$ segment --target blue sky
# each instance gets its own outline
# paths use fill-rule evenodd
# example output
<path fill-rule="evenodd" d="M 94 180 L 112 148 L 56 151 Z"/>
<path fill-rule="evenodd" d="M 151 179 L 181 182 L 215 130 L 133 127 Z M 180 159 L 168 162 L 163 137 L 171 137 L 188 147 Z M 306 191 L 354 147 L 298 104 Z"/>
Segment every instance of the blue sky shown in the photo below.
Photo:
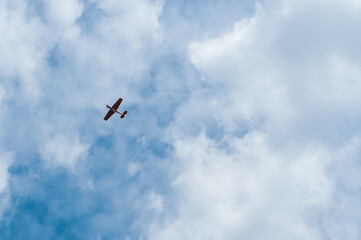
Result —
<path fill-rule="evenodd" d="M 289 0 L 261 1 L 212 0 L 206 1 L 124 0 L 68 0 L 58 1 L 36 0 L 0 0 L 0 212 L 0 239 L 165 239 L 316 239 L 359 239 L 361 235 L 361 179 L 359 175 L 361 168 L 361 99 L 360 28 L 361 4 L 358 0 L 298 1 Z M 120 111 L 128 110 L 128 116 L 122 120 L 115 116 L 105 123 L 106 104 L 113 104 L 120 96 L 124 99 Z"/>

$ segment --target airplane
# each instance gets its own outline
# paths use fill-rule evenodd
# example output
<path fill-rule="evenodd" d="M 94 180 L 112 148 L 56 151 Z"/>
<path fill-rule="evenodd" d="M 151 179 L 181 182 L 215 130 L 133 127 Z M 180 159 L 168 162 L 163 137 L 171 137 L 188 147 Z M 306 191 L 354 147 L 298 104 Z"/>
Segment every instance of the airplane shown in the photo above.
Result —
<path fill-rule="evenodd" d="M 107 104 L 106 107 L 110 109 L 104 118 L 105 122 L 106 121 L 116 112 L 120 114 L 121 114 L 120 118 L 124 118 L 127 114 L 127 111 L 121 112 L 117 110 L 120 105 L 122 101 L 122 98 L 119 98 L 115 104 L 111 107 L 111 106 Z"/>

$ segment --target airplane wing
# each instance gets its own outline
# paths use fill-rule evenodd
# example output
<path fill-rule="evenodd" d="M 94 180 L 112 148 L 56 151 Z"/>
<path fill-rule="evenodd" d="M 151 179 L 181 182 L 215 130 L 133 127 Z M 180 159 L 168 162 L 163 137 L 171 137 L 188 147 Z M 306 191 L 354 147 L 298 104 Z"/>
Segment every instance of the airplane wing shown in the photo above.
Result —
<path fill-rule="evenodd" d="M 110 109 L 104 118 L 105 122 L 106 121 L 115 113 L 111 110 Z"/>
<path fill-rule="evenodd" d="M 119 98 L 116 103 L 112 106 L 112 108 L 117 110 L 119 107 L 122 101 L 122 98 Z"/>

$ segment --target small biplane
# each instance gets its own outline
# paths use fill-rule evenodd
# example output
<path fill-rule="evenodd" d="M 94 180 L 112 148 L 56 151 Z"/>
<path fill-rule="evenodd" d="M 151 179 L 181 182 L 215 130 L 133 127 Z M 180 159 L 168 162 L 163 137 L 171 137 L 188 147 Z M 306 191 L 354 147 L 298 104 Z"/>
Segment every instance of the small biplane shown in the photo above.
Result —
<path fill-rule="evenodd" d="M 119 98 L 115 104 L 111 107 L 111 106 L 107 104 L 106 107 L 110 109 L 104 118 L 105 121 L 107 121 L 115 112 L 121 114 L 120 118 L 124 118 L 127 114 L 127 111 L 122 112 L 121 113 L 118 109 L 122 101 L 122 98 Z"/>

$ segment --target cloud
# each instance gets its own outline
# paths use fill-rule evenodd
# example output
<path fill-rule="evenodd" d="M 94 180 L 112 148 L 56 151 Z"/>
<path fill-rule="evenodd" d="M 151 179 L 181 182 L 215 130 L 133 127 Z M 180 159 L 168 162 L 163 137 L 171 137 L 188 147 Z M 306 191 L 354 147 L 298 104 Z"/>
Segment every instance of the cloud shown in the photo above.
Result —
<path fill-rule="evenodd" d="M 265 1 L 257 5 L 255 16 L 237 21 L 232 30 L 218 37 L 195 41 L 189 45 L 189 58 L 199 72 L 199 80 L 205 83 L 202 88 L 191 89 L 191 97 L 178 109 L 173 126 L 168 130 L 175 149 L 174 157 L 178 171 L 173 181 L 175 194 L 167 200 L 174 203 L 174 208 L 160 220 L 154 221 L 148 235 L 149 239 L 263 239 L 267 238 L 282 239 L 343 239 L 342 235 L 356 240 L 360 234 L 358 214 L 349 212 L 347 205 L 359 201 L 358 180 L 354 178 L 346 183 L 346 178 L 340 176 L 341 172 L 351 172 L 359 167 L 361 163 L 350 159 L 359 159 L 359 146 L 360 128 L 358 123 L 361 119 L 360 110 L 360 69 L 358 53 L 360 49 L 357 43 L 361 39 L 353 33 L 358 18 L 356 14 L 359 10 L 351 2 L 331 1 L 321 1 L 316 4 L 306 1 Z"/>
<path fill-rule="evenodd" d="M 140 165 L 137 163 L 130 163 L 128 166 L 128 172 L 129 176 L 133 177 L 134 176 L 138 173 L 140 169 Z"/>
<path fill-rule="evenodd" d="M 65 168 L 72 172 L 76 172 L 77 165 L 80 161 L 84 161 L 88 153 L 88 150 L 90 146 L 81 142 L 78 135 L 72 136 L 56 135 L 58 136 L 51 137 L 51 139 L 42 146 L 41 145 L 39 151 L 42 159 L 46 162 L 48 166 L 52 167 L 56 167 L 60 166 Z"/>
<path fill-rule="evenodd" d="M 155 211 L 161 212 L 163 209 L 163 201 L 161 196 L 157 194 L 153 191 L 152 191 L 149 196 L 150 203 L 149 208 L 152 209 L 157 210 Z"/>
<path fill-rule="evenodd" d="M 14 90 L 10 81 L 19 82 L 20 87 L 18 89 L 25 98 L 32 99 L 39 97 L 39 84 L 34 75 L 41 66 L 41 62 L 46 50 L 46 44 L 41 38 L 45 32 L 43 31 L 45 30 L 39 18 L 35 17 L 26 17 L 26 4 L 22 1 L 17 1 L 7 5 L 5 0 L 0 2 L 1 9 L 0 15 L 1 21 L 0 28 L 0 32 L 2 32 L 2 37 L 0 41 L 0 47 L 2 51 L 2 56 L 0 59 L 0 74 L 3 80 L 2 83 L 6 85 L 6 89 L 9 94 L 14 95 Z"/>
<path fill-rule="evenodd" d="M 177 217 L 170 217 L 154 226 L 149 235 L 151 239 L 168 239 L 172 236 L 176 239 L 189 239 L 194 238 L 205 239 L 228 239 L 251 238 L 262 239 L 270 236 L 280 239 L 287 239 L 291 238 L 300 239 L 319 239 L 320 235 L 311 223 L 315 220 L 313 211 L 328 201 L 332 191 L 332 185 L 325 171 L 324 167 L 328 160 L 329 153 L 316 147 L 290 157 L 282 152 L 278 153 L 270 149 L 263 133 L 253 131 L 242 138 L 230 138 L 218 144 L 206 137 L 204 133 L 198 137 L 177 142 L 175 148 L 177 157 L 182 170 L 173 183 L 179 197 L 175 200 L 177 208 Z"/>
<path fill-rule="evenodd" d="M 135 182 L 147 188 L 155 181 L 150 178 L 158 164 L 149 150 L 130 145 L 148 129 L 157 124 L 148 118 L 145 109 L 140 109 L 136 126 L 122 120 L 123 125 L 115 127 L 114 123 L 104 122 L 103 116 L 106 112 L 105 105 L 120 96 L 127 100 L 121 105 L 138 109 L 137 102 L 142 98 L 136 87 L 145 83 L 143 69 L 149 69 L 155 56 L 150 49 L 161 41 L 159 17 L 162 11 L 162 2 L 135 1 L 131 3 L 114 1 L 66 1 L 61 4 L 51 1 L 42 1 L 32 2 L 19 0 L 17 1 L 0 1 L 0 36 L 0 48 L 2 53 L 0 58 L 1 120 L 0 131 L 4 152 L 14 152 L 13 163 L 5 162 L 0 164 L 2 175 L 4 202 L 1 206 L 1 212 L 6 212 L 6 222 L 10 228 L 0 228 L 0 235 L 4 238 L 34 238 L 38 236 L 58 238 L 61 234 L 67 238 L 91 238 L 95 236 L 125 236 L 129 233 L 119 226 L 128 218 L 135 219 L 131 210 L 128 215 L 120 214 L 125 209 L 134 209 L 134 199 L 140 199 L 149 202 L 149 196 L 136 191 Z M 126 168 L 128 159 L 135 162 L 150 160 L 145 164 L 153 167 L 146 173 L 137 173 L 130 183 Z M 82 232 L 74 231 L 64 232 L 69 219 L 74 219 L 81 215 L 91 216 L 78 223 L 94 227 Z M 112 223 L 120 223 L 105 228 L 100 220 L 102 215 Z M 113 213 L 103 213 L 104 209 L 103 204 L 113 207 Z M 69 200 L 73 203 L 74 209 L 65 208 Z M 89 15 L 93 19 L 93 25 L 86 22 Z M 134 156 L 133 152 L 141 152 L 140 156 Z M 135 110 L 128 119 L 137 115 Z M 30 228 L 18 230 L 25 225 Z M 155 126 L 151 132 L 157 133 Z M 6 171 L 12 166 L 10 174 Z M 115 141 L 108 145 L 110 139 Z M 151 187 L 158 191 L 159 187 Z M 148 125 L 143 123 L 148 119 Z M 46 186 L 52 186 L 50 191 Z M 94 203 L 89 205 L 88 200 Z"/>
<path fill-rule="evenodd" d="M 64 28 L 65 27 L 73 26 L 76 22 L 77 19 L 82 15 L 83 11 L 83 5 L 80 1 L 76 0 L 65 0 L 60 4 L 59 2 L 49 1 L 44 1 L 46 18 L 49 23 L 54 25 L 59 26 Z"/>
<path fill-rule="evenodd" d="M 0 94 L 1 110 L 0 141 L 3 145 L 3 159 L 9 159 L 0 164 L 0 192 L 3 196 L 2 212 L 6 215 L 6 227 L 0 228 L 1 238 L 16 238 L 119 239 L 241 239 L 359 239 L 360 218 L 357 214 L 359 198 L 360 113 L 360 37 L 355 30 L 359 28 L 359 4 L 355 1 L 261 1 L 253 7 L 253 1 L 126 1 L 68 0 L 61 4 L 51 1 L 0 1 L 0 50 Z M 105 103 L 111 104 L 120 96 L 124 98 L 122 106 L 130 112 L 121 122 L 116 117 L 104 123 Z"/>
<path fill-rule="evenodd" d="M 9 181 L 10 176 L 9 171 L 9 169 L 13 163 L 14 159 L 14 154 L 10 152 L 2 151 L 0 151 L 0 219 L 2 219 L 4 213 L 8 207 L 9 205 L 10 200 Z"/>

